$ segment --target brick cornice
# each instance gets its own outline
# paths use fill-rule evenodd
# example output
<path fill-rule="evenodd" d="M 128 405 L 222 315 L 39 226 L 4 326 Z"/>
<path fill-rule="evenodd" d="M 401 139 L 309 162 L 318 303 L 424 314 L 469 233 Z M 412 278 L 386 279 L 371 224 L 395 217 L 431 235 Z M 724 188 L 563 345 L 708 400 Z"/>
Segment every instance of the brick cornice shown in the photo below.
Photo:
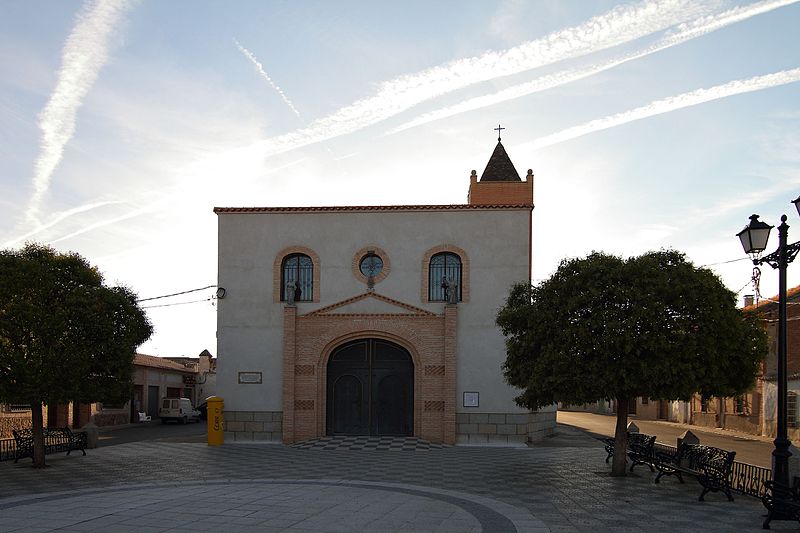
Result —
<path fill-rule="evenodd" d="M 429 311 L 374 292 L 368 292 L 358 295 L 324 307 L 303 315 L 311 317 L 331 314 L 331 311 L 341 308 L 356 302 L 371 298 L 390 304 L 411 312 L 412 313 L 351 313 L 335 314 L 335 316 L 357 316 L 361 317 L 388 316 L 422 316 L 429 317 L 438 315 Z"/>
<path fill-rule="evenodd" d="M 526 202 L 524 203 L 509 203 L 478 205 L 464 204 L 430 205 L 405 205 L 383 206 L 345 206 L 295 207 L 215 207 L 213 211 L 217 214 L 246 214 L 269 213 L 324 213 L 349 211 L 353 212 L 388 211 L 404 212 L 409 211 L 450 211 L 473 210 L 506 210 L 533 209 L 533 203 Z"/>

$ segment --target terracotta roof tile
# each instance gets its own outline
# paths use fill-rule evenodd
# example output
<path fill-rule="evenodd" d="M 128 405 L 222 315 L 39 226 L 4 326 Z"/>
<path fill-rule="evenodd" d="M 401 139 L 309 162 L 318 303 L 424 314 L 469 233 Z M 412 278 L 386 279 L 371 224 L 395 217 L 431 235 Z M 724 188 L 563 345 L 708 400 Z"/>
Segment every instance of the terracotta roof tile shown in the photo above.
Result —
<path fill-rule="evenodd" d="M 184 365 L 164 358 L 138 353 L 134 355 L 134 365 L 144 366 L 152 368 L 157 368 L 180 371 L 189 373 L 193 373 L 193 370 L 188 368 Z"/>
<path fill-rule="evenodd" d="M 460 204 L 450 204 L 448 205 L 404 205 L 382 206 L 331 206 L 279 207 L 215 207 L 213 211 L 218 214 L 231 213 L 273 213 L 348 212 L 361 211 L 365 212 L 380 211 L 451 211 L 493 209 L 532 209 L 534 204 L 508 204 L 486 205 Z"/>
<path fill-rule="evenodd" d="M 767 312 L 773 307 L 777 307 L 779 296 L 776 295 L 770 298 L 760 300 L 757 305 L 755 304 L 745 307 L 742 309 L 749 311 L 757 308 Z M 787 301 L 800 300 L 800 285 L 787 290 Z"/>

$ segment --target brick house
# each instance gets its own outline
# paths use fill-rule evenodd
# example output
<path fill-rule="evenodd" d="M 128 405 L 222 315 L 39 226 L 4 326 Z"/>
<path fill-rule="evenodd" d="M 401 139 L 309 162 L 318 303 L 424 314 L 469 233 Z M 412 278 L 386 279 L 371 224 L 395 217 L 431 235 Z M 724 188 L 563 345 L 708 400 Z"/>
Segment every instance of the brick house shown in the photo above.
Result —
<path fill-rule="evenodd" d="M 125 407 L 134 417 L 136 412 L 141 411 L 153 417 L 157 417 L 160 400 L 167 397 L 176 398 L 189 398 L 195 404 L 194 386 L 196 381 L 197 371 L 197 363 L 193 361 L 179 362 L 165 358 L 136 353 L 134 357 L 134 385 L 132 393 L 132 400 Z"/>
<path fill-rule="evenodd" d="M 160 399 L 167 397 L 182 397 L 191 399 L 194 406 L 198 398 L 195 393 L 201 358 L 166 358 L 136 353 L 134 357 L 133 387 L 130 400 L 121 405 L 96 404 L 92 419 L 97 426 L 125 424 L 138 421 L 138 412 L 144 412 L 154 418 L 157 418 Z"/>
<path fill-rule="evenodd" d="M 769 347 L 767 357 L 764 363 L 763 374 L 757 387 L 761 397 L 759 414 L 760 434 L 773 437 L 777 434 L 777 359 L 778 297 L 774 296 L 750 307 L 758 309 L 762 316 L 768 336 Z M 788 438 L 796 443 L 800 441 L 800 416 L 798 416 L 798 395 L 800 395 L 800 286 L 787 290 L 787 384 Z"/>
<path fill-rule="evenodd" d="M 531 280 L 531 214 L 533 207 L 533 172 L 522 179 L 499 141 L 480 179 L 471 171 L 467 204 L 327 207 L 217 207 L 219 238 L 219 284 L 227 293 L 218 305 L 218 391 L 225 401 L 226 437 L 231 440 L 278 440 L 288 443 L 326 435 L 380 435 L 417 436 L 433 442 L 481 444 L 518 444 L 547 435 L 555 426 L 554 409 L 531 413 L 514 405 L 515 390 L 505 384 L 500 367 L 505 358 L 504 339 L 493 321 L 512 284 Z"/>
<path fill-rule="evenodd" d="M 753 389 L 742 395 L 734 398 L 705 398 L 696 393 L 691 400 L 691 423 L 700 426 L 723 428 L 746 433 L 775 437 L 777 428 L 777 335 L 778 309 L 777 296 L 755 303 L 747 301 L 744 310 L 751 311 L 758 309 L 768 336 L 768 353 Z M 787 291 L 787 343 L 788 437 L 794 442 L 800 441 L 800 417 L 798 417 L 798 395 L 800 395 L 800 285 Z"/>

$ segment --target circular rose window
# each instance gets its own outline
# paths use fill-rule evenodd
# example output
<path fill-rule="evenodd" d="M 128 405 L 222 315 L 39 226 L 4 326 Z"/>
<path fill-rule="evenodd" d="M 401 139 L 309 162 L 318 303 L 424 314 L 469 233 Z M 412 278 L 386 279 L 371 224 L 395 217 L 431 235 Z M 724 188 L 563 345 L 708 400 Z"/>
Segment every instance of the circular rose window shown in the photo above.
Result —
<path fill-rule="evenodd" d="M 391 268 L 390 261 L 385 251 L 373 245 L 369 245 L 362 248 L 355 253 L 352 260 L 352 271 L 355 277 L 362 282 L 367 284 L 369 288 L 382 281 L 388 275 Z"/>
<path fill-rule="evenodd" d="M 383 261 L 380 256 L 374 253 L 374 251 L 370 251 L 361 258 L 359 265 L 359 269 L 362 274 L 363 275 L 368 278 L 372 277 L 373 278 L 377 277 L 383 270 Z"/>

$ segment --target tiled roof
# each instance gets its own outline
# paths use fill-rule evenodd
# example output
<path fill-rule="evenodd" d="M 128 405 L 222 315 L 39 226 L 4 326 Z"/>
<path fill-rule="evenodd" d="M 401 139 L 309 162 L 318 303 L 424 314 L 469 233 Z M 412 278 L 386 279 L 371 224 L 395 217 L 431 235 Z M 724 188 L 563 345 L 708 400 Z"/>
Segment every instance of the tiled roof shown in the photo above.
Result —
<path fill-rule="evenodd" d="M 533 208 L 533 204 L 509 204 L 487 205 L 459 204 L 450 204 L 448 205 L 404 205 L 382 206 L 325 206 L 315 207 L 311 206 L 303 207 L 215 207 L 213 212 L 218 214 L 229 213 L 274 213 L 345 212 L 402 211 L 455 211 L 468 210 Z"/>
<path fill-rule="evenodd" d="M 773 307 L 777 307 L 779 296 L 776 295 L 768 299 L 763 299 L 759 301 L 757 305 L 755 304 L 742 308 L 745 310 L 753 310 L 757 308 L 763 311 L 771 311 Z M 800 285 L 787 290 L 787 301 L 791 301 L 800 300 Z"/>
<path fill-rule="evenodd" d="M 500 141 L 498 141 L 495 149 L 480 179 L 481 182 L 488 181 L 522 181 L 518 173 Z"/>
<path fill-rule="evenodd" d="M 192 373 L 193 371 L 182 364 L 164 358 L 137 353 L 134 357 L 134 365 L 144 366 L 152 368 L 156 368 L 180 371 L 185 372 Z"/>

